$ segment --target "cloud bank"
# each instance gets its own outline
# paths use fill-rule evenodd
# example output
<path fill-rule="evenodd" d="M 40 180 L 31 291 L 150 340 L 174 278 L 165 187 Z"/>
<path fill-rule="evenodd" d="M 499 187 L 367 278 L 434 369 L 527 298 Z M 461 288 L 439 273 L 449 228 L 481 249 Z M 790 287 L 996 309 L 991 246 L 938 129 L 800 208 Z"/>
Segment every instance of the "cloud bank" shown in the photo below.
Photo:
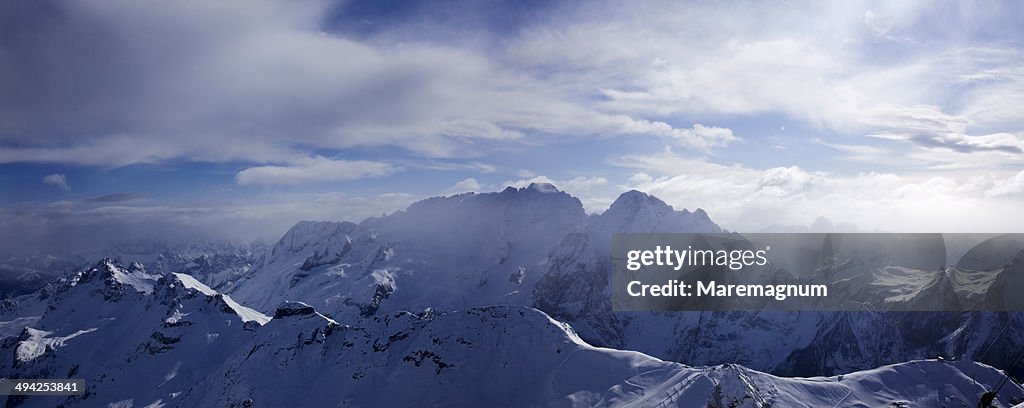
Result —
<path fill-rule="evenodd" d="M 749 3 L 608 2 L 491 3 L 393 4 L 387 12 L 359 14 L 360 3 L 265 1 L 176 2 L 113 0 L 40 0 L 0 2 L 0 164 L 12 193 L 3 204 L 0 222 L 7 230 L 47 229 L 98 221 L 134 223 L 146 217 L 163 217 L 187 226 L 258 222 L 269 236 L 301 218 L 355 219 L 397 209 L 418 197 L 548 181 L 581 198 L 588 211 L 600 212 L 623 190 L 634 187 L 656 194 L 678 207 L 702 207 L 727 228 L 750 231 L 771 222 L 805 225 L 820 215 L 866 229 L 976 231 L 1024 228 L 1017 219 L 1005 220 L 1022 202 L 1024 151 L 1024 5 L 1016 1 L 945 6 L 929 2 Z M 118 185 L 111 176 L 141 169 L 175 171 L 149 189 Z"/>

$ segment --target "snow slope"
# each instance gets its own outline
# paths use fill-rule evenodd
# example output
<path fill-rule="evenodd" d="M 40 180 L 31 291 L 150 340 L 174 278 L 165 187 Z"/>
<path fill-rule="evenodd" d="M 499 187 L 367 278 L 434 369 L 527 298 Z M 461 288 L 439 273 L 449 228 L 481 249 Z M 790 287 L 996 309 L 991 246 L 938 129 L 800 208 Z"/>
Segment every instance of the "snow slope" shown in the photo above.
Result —
<path fill-rule="evenodd" d="M 988 385 L 995 384 L 1002 373 L 986 365 L 963 361 L 919 360 L 836 377 L 782 378 L 734 365 L 695 367 L 660 360 L 641 353 L 589 346 L 571 327 L 535 309 L 522 306 L 483 307 L 440 313 L 431 311 L 378 314 L 360 320 L 358 325 L 341 324 L 302 302 L 282 302 L 268 323 L 246 322 L 217 292 L 183 274 L 157 276 L 104 261 L 63 283 L 35 328 L 27 329 L 20 337 L 4 339 L 0 376 L 19 378 L 70 377 L 86 379 L 89 392 L 81 397 L 8 397 L 7 406 L 239 406 L 454 406 L 495 406 L 634 407 L 667 406 L 753 407 L 888 406 L 903 400 L 915 406 L 972 404 Z M 1024 390 L 1011 383 L 1000 394 L 999 407 L 1024 399 Z M 151 291 L 140 290 L 139 280 L 150 283 Z"/>
<path fill-rule="evenodd" d="M 188 278 L 179 279 L 177 275 L 153 275 L 136 268 L 125 268 L 106 260 L 73 276 L 57 288 L 41 318 L 24 329 L 18 337 L 8 337 L 3 342 L 4 353 L 0 353 L 0 376 L 7 378 L 84 378 L 88 385 L 88 394 L 83 397 L 72 397 L 66 402 L 73 406 L 94 406 L 134 399 L 139 406 L 170 399 L 172 394 L 189 389 L 194 383 L 204 381 L 209 370 L 218 367 L 224 356 L 232 352 L 231 348 L 244 340 L 259 324 L 245 322 L 221 295 L 197 289 Z M 8 405 L 53 406 L 55 397 L 8 397 Z M 138 399 L 144 393 L 146 401 Z"/>

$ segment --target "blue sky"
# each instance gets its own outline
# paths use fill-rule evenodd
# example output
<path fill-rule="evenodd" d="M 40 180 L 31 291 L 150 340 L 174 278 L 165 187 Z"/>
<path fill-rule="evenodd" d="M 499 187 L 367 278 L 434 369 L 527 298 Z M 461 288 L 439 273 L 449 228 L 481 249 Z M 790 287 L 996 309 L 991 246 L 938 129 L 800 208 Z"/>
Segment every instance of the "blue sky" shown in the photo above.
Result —
<path fill-rule="evenodd" d="M 1014 214 L 1024 201 L 1024 7 L 1018 2 L 546 2 L 385 2 L 274 1 L 158 2 L 157 1 L 8 1 L 0 6 L 0 216 L 5 239 L 59 241 L 62 234 L 110 224 L 162 233 L 168 227 L 241 238 L 273 238 L 298 219 L 358 219 L 394 211 L 427 196 L 549 181 L 580 198 L 589 212 L 602 212 L 619 193 L 634 188 L 656 195 L 678 208 L 705 208 L 715 221 L 732 230 L 754 231 L 775 225 L 808 225 L 820 215 L 867 230 L 965 232 L 1022 231 L 1024 218 Z"/>

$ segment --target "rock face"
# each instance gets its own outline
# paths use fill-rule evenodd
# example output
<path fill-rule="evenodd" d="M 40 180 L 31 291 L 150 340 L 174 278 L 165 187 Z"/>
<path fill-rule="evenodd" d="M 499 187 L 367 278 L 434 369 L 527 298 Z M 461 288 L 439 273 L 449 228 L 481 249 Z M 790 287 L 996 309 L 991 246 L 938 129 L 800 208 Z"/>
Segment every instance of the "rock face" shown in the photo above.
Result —
<path fill-rule="evenodd" d="M 536 309 L 513 305 L 472 308 L 454 312 L 376 313 L 353 324 L 340 324 L 305 303 L 290 301 L 276 305 L 273 319 L 260 315 L 184 274 L 151 274 L 142 269 L 104 261 L 60 283 L 41 319 L 17 337 L 7 337 L 0 346 L 0 374 L 6 378 L 84 378 L 88 388 L 86 395 L 65 397 L 8 397 L 7 406 L 308 406 L 596 406 L 619 407 L 647 406 L 712 407 L 773 406 L 889 406 L 900 401 L 927 406 L 938 395 L 951 404 L 972 404 L 984 390 L 980 384 L 996 384 L 1002 373 L 988 366 L 970 362 L 914 361 L 836 377 L 785 379 L 731 364 L 697 368 L 664 361 L 636 352 L 591 347 L 569 326 Z M 998 402 L 1005 405 L 1024 399 L 1024 390 L 1012 382 L 1001 391 Z"/>

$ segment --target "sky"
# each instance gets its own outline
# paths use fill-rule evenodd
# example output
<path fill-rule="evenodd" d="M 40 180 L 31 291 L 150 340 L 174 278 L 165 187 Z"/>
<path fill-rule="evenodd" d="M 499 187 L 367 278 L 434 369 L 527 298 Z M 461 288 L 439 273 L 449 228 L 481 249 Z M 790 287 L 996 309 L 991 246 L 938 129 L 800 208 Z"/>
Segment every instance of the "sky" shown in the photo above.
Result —
<path fill-rule="evenodd" d="M 679 209 L 704 208 L 722 227 L 739 232 L 809 224 L 819 217 L 867 231 L 930 232 L 1024 232 L 1024 29 L 1024 5 L 1020 2 L 833 2 L 281 1 L 15 0 L 0 3 L 0 239 L 6 245 L 63 245 L 95 241 L 98 234 L 129 238 L 151 235 L 211 235 L 242 239 L 274 239 L 301 219 L 356 221 L 399 210 L 425 197 L 549 182 L 580 199 L 589 213 L 601 213 L 622 192 L 635 189 L 653 194 Z"/>

